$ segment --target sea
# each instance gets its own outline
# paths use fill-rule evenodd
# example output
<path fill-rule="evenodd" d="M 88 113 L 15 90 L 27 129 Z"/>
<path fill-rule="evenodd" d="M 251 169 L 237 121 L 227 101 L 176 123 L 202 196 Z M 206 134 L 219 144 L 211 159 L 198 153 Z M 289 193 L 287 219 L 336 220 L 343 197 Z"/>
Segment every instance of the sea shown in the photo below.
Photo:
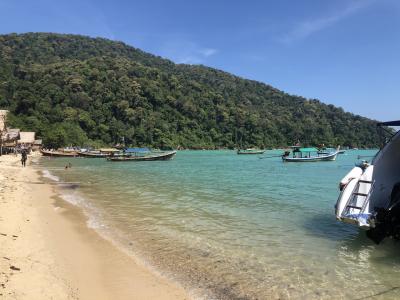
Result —
<path fill-rule="evenodd" d="M 333 162 L 283 163 L 280 157 L 282 150 L 271 150 L 261 155 L 238 155 L 231 150 L 201 151 L 179 151 L 172 161 L 136 162 L 110 162 L 100 158 L 41 158 L 37 165 L 46 180 L 55 182 L 63 199 L 83 209 L 87 217 L 88 226 L 93 228 L 127 253 L 133 256 L 153 271 L 174 281 L 186 288 L 194 299 L 400 299 L 400 244 L 388 238 L 378 246 L 367 238 L 363 229 L 336 221 L 334 207 L 339 194 L 338 183 L 361 159 L 370 160 L 377 150 L 348 150 Z M 72 168 L 64 169 L 71 162 Z"/>

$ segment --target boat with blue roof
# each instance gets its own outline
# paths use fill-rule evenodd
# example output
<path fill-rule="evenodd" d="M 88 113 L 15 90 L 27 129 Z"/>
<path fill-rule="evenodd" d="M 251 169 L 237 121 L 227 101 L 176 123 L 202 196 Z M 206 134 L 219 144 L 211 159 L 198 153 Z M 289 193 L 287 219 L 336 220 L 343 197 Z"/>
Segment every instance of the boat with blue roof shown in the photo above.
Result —
<path fill-rule="evenodd" d="M 285 162 L 308 162 L 329 161 L 335 161 L 340 150 L 340 146 L 332 152 L 325 152 L 321 153 L 321 152 L 318 148 L 312 147 L 305 148 L 300 146 L 291 146 L 292 149 L 285 152 L 282 156 L 282 160 Z"/>

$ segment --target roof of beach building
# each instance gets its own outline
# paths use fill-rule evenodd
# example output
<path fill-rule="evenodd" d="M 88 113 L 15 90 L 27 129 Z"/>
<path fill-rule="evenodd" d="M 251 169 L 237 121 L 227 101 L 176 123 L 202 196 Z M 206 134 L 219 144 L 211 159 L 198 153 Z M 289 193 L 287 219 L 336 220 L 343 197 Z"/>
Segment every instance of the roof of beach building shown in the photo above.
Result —
<path fill-rule="evenodd" d="M 23 144 L 33 144 L 35 141 L 35 132 L 20 132 L 20 140 L 19 138 L 18 143 Z"/>

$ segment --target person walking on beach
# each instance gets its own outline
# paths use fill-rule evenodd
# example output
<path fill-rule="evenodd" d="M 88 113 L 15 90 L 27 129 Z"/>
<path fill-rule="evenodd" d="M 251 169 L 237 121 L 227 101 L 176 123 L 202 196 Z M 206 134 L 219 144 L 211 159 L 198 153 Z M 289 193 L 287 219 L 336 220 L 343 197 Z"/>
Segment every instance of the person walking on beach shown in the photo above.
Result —
<path fill-rule="evenodd" d="M 26 150 L 24 149 L 22 149 L 21 152 L 21 159 L 22 167 L 25 167 L 26 166 L 27 154 Z"/>

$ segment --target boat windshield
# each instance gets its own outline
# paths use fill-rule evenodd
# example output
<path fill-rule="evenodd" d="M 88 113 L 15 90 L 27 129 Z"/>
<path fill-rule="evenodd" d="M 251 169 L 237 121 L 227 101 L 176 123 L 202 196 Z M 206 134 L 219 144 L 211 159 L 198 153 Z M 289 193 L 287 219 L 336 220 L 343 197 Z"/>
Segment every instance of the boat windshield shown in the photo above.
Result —
<path fill-rule="evenodd" d="M 391 143 L 396 140 L 400 139 L 400 130 L 396 130 L 393 128 L 385 128 L 385 126 L 387 126 L 400 127 L 400 121 L 390 121 L 392 122 L 388 122 L 378 123 L 378 127 L 382 129 L 382 138 L 386 140 L 382 141 L 382 145 L 380 149 L 376 154 L 372 160 L 372 164 L 375 164 L 376 160 L 381 156 L 382 152 L 384 152 L 386 148 L 388 148 Z"/>

